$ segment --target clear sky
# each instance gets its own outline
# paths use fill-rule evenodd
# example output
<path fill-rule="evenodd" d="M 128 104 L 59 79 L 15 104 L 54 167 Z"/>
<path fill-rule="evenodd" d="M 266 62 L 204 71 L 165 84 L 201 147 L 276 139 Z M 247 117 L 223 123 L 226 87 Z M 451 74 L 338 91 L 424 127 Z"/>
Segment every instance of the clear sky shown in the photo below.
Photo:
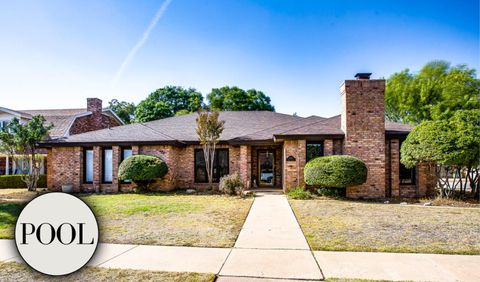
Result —
<path fill-rule="evenodd" d="M 479 69 L 479 1 L 440 1 L 378 1 L 358 0 L 354 1 L 208 0 L 136 1 L 84 0 L 73 1 L 57 0 L 0 0 L 0 106 L 17 109 L 85 107 L 85 97 L 99 97 L 106 102 L 113 98 L 137 103 L 156 89 L 170 84 L 197 88 L 205 95 L 214 87 L 228 85 L 261 90 L 271 97 L 277 111 L 290 114 L 331 116 L 340 113 L 339 87 L 343 79 L 351 79 L 356 72 L 366 71 L 373 72 L 373 78 L 386 77 L 405 68 L 416 70 L 430 60 L 441 59 Z"/>

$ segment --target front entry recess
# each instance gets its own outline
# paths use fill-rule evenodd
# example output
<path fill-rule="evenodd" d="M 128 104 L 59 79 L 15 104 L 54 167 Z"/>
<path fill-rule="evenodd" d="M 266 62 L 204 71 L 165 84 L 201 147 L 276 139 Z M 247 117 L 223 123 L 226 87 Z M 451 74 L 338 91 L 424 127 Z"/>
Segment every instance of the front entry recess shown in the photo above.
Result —
<path fill-rule="evenodd" d="M 274 155 L 274 151 L 268 150 L 260 150 L 262 151 L 258 151 L 258 166 L 259 170 L 258 175 L 258 180 L 259 186 L 274 186 L 275 176 L 274 170 L 275 172 L 274 162 L 275 158 Z"/>

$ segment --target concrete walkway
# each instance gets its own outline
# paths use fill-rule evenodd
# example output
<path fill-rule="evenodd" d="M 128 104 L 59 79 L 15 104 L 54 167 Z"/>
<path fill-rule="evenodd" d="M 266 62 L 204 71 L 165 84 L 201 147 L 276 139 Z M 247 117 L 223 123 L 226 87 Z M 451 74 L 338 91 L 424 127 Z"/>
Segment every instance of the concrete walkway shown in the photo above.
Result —
<path fill-rule="evenodd" d="M 100 244 L 94 257 L 89 263 L 90 266 L 165 271 L 214 273 L 219 276 L 218 281 L 280 281 L 300 281 L 311 280 L 316 281 L 325 278 L 355 278 L 389 280 L 432 281 L 480 281 L 480 272 L 477 268 L 480 264 L 480 256 L 454 255 L 347 252 L 335 252 L 311 251 L 285 196 L 267 193 L 258 195 L 253 204 L 244 225 L 236 242 L 234 248 L 213 248 L 129 245 L 121 244 Z M 13 261 L 22 262 L 12 240 L 0 239 L 0 261 Z"/>
<path fill-rule="evenodd" d="M 220 272 L 220 277 L 247 277 L 316 280 L 322 280 L 323 276 L 312 253 L 288 202 L 284 195 L 268 193 L 257 193 L 257 195 L 235 245 Z"/>

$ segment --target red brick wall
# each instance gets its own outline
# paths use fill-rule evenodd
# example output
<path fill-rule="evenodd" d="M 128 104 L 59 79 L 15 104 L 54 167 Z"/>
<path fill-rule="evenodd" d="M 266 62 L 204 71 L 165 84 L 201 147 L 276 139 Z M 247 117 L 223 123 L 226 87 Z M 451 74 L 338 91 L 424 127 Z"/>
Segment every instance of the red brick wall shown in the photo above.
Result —
<path fill-rule="evenodd" d="M 366 163 L 368 170 L 368 177 L 366 182 L 362 185 L 347 188 L 347 196 L 354 198 L 373 198 L 385 196 L 385 135 L 384 104 L 385 80 L 346 80 L 341 87 L 342 101 L 342 115 L 341 122 L 342 128 L 345 133 L 344 146 L 344 154 L 355 156 L 361 159 Z"/>
<path fill-rule="evenodd" d="M 324 156 L 329 156 L 334 154 L 334 143 L 332 139 L 327 139 L 325 140 L 324 141 Z"/>
<path fill-rule="evenodd" d="M 283 148 L 283 189 L 286 193 L 289 189 L 297 187 L 305 187 L 304 177 L 304 173 L 303 173 L 306 162 L 306 140 L 285 140 Z M 296 161 L 287 161 L 286 159 L 291 156 L 294 157 Z"/>
<path fill-rule="evenodd" d="M 50 190 L 55 191 L 61 191 L 62 185 L 73 185 L 74 192 L 80 192 L 83 176 L 81 163 L 82 159 L 83 151 L 81 147 L 55 147 L 48 150 L 48 157 L 49 161 L 48 164 L 47 185 Z"/>
<path fill-rule="evenodd" d="M 118 126 L 120 125 L 117 120 L 109 116 L 101 114 L 102 115 L 96 115 L 92 114 L 87 116 L 78 117 L 74 122 L 71 127 L 69 133 L 71 135 L 78 134 L 91 131 L 102 129 Z"/>

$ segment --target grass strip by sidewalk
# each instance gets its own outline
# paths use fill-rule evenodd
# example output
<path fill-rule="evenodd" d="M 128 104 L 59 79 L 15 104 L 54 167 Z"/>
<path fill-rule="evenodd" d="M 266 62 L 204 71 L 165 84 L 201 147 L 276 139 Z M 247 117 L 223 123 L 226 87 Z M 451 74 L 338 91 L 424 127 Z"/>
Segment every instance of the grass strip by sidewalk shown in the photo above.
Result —
<path fill-rule="evenodd" d="M 219 195 L 191 195 L 168 193 L 153 193 L 151 194 L 122 194 L 100 195 L 85 195 L 81 197 L 93 210 L 98 220 L 100 228 L 101 242 L 112 243 L 151 245 L 167 245 L 213 247 L 232 247 L 241 229 L 253 200 L 252 198 L 243 199 L 238 197 L 231 197 Z M 10 202 L 0 202 L 0 238 L 12 240 L 15 221 L 25 203 L 21 202 Z"/>
<path fill-rule="evenodd" d="M 76 272 L 66 276 L 54 277 L 39 273 L 22 264 L 14 262 L 0 262 L 0 276 L 2 281 L 13 281 L 17 282 L 28 281 L 109 281 L 162 281 L 181 282 L 185 281 L 210 282 L 215 280 L 215 274 L 188 273 L 182 272 L 168 272 L 152 271 L 121 269 L 115 269 L 95 267 L 86 267 Z"/>
<path fill-rule="evenodd" d="M 315 199 L 317 200 L 290 200 L 291 205 L 310 245 L 314 250 L 333 251 L 366 251 L 412 253 L 462 254 L 473 255 L 480 255 L 480 238 L 479 234 L 480 208 L 445 208 L 414 206 L 403 206 L 396 204 L 384 204 L 337 200 Z"/>

